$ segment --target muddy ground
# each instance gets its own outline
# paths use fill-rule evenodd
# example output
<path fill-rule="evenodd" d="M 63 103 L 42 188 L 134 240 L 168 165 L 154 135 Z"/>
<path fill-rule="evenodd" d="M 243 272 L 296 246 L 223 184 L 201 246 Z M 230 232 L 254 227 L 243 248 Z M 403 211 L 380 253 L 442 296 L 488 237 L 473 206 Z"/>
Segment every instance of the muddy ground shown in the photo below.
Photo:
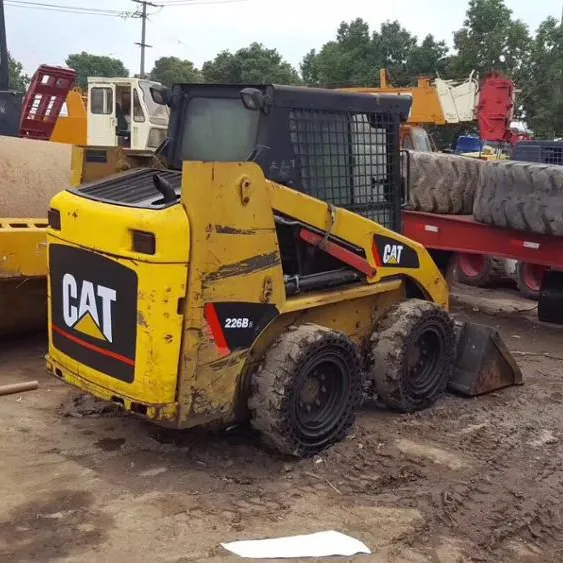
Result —
<path fill-rule="evenodd" d="M 0 561 L 113 562 L 117 561 L 212 562 L 240 561 L 220 547 L 220 542 L 336 529 L 364 541 L 374 554 L 352 559 L 362 561 L 460 562 L 464 561 L 563 562 L 563 442 L 563 369 L 562 330 L 535 322 L 532 301 L 514 300 L 513 292 L 462 291 L 452 308 L 456 314 L 499 327 L 510 348 L 516 351 L 527 384 L 477 399 L 447 396 L 432 409 L 413 416 L 403 416 L 365 406 L 351 438 L 316 459 L 292 463 L 263 452 L 255 437 L 243 429 L 217 435 L 195 432 L 178 434 L 161 431 L 134 418 L 115 414 L 89 415 L 89 401 L 82 402 L 70 388 L 46 375 L 43 367 L 44 337 L 22 340 L 5 347 L 1 353 L 1 383 L 39 379 L 41 390 L 1 398 L 0 487 Z"/>

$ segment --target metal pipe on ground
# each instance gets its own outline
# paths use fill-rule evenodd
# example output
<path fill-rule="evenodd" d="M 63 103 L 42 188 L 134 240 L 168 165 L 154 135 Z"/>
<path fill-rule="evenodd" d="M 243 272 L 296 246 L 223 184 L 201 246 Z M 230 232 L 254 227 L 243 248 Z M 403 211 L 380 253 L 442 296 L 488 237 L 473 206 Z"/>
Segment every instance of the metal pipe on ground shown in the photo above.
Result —
<path fill-rule="evenodd" d="M 37 389 L 39 385 L 38 381 L 32 381 L 28 382 L 11 384 L 0 386 L 0 396 L 4 396 L 18 393 L 25 392 Z"/>

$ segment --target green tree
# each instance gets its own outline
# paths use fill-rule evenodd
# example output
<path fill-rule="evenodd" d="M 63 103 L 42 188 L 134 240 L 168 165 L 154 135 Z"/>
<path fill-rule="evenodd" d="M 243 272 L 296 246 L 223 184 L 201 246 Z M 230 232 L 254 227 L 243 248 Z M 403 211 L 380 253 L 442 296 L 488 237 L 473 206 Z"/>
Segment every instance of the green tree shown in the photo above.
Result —
<path fill-rule="evenodd" d="M 445 75 L 449 61 L 448 49 L 444 41 L 436 41 L 433 36 L 430 34 L 425 37 L 420 45 L 416 45 L 412 50 L 409 57 L 407 70 L 411 80 L 414 76 L 418 77 L 423 75 L 428 76 Z"/>
<path fill-rule="evenodd" d="M 96 76 L 101 77 L 125 77 L 129 76 L 129 72 L 121 60 L 115 58 L 90 54 L 83 51 L 80 53 L 74 54 L 70 54 L 65 61 L 67 66 L 74 69 L 77 73 L 77 83 L 82 88 L 87 88 L 87 78 Z"/>
<path fill-rule="evenodd" d="M 9 73 L 9 82 L 10 88 L 19 91 L 25 91 L 28 86 L 30 81 L 30 77 L 23 72 L 23 66 L 20 62 L 15 59 L 8 53 Z"/>
<path fill-rule="evenodd" d="M 395 85 L 412 85 L 421 74 L 434 75 L 446 69 L 448 51 L 444 42 L 437 41 L 429 34 L 419 45 L 415 36 L 402 27 L 398 21 L 384 22 L 378 30 L 371 32 L 367 23 L 360 17 L 348 23 L 342 22 L 337 31 L 336 39 L 325 44 L 319 51 L 313 50 L 306 54 L 301 64 L 301 70 L 304 82 L 309 85 L 322 86 L 377 86 L 379 82 L 379 71 L 384 68 L 388 70 Z"/>
<path fill-rule="evenodd" d="M 536 137 L 550 139 L 563 136 L 563 99 L 561 95 L 563 88 L 563 31 L 558 21 L 551 17 L 543 22 L 539 27 L 531 45 L 529 62 L 524 76 L 518 85 L 523 89 L 519 95 L 523 108 L 526 121 L 533 131 Z"/>
<path fill-rule="evenodd" d="M 183 60 L 173 56 L 159 58 L 156 62 L 150 74 L 150 79 L 161 83 L 169 87 L 176 83 L 198 83 L 202 82 L 202 74 L 194 65 L 191 61 Z"/>
<path fill-rule="evenodd" d="M 514 80 L 518 80 L 525 68 L 530 44 L 530 37 L 528 27 L 520 20 L 512 19 L 512 11 L 508 8 L 503 0 L 470 0 L 463 27 L 454 34 L 454 44 L 457 54 L 452 60 L 451 72 L 464 77 L 474 70 L 484 73 L 494 70 L 499 70 L 505 73 Z"/>
<path fill-rule="evenodd" d="M 212 60 L 204 63 L 202 70 L 204 81 L 211 83 L 233 83 L 237 84 L 252 83 L 264 83 L 295 84 L 300 82 L 298 73 L 289 63 L 284 60 L 277 50 L 267 48 L 262 44 L 254 42 L 249 46 L 232 53 L 228 51 L 222 51 Z"/>

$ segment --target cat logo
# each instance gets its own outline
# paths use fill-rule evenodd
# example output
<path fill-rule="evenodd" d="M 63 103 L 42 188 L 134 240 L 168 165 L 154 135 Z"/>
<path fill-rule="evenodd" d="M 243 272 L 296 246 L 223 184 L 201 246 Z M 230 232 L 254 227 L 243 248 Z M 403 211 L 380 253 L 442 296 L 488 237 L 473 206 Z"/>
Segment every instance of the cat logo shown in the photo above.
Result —
<path fill-rule="evenodd" d="M 394 244 L 386 244 L 384 248 L 383 257 L 383 263 L 393 265 L 399 265 L 401 260 L 401 254 L 403 250 L 403 246 Z"/>
<path fill-rule="evenodd" d="M 63 276 L 62 284 L 63 318 L 66 325 L 74 330 L 106 343 L 112 343 L 113 339 L 112 326 L 112 305 L 116 300 L 116 290 L 100 285 L 94 285 L 91 281 L 83 280 L 80 285 L 72 274 L 67 273 Z"/>

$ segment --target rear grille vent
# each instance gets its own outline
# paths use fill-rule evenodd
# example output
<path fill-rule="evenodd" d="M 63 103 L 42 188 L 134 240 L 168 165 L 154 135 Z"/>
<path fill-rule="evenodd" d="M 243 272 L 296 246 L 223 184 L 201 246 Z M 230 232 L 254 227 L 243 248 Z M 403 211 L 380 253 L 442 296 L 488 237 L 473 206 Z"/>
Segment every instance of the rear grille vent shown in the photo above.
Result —
<path fill-rule="evenodd" d="M 164 208 L 173 205 L 179 201 L 181 186 L 181 171 L 175 171 L 144 168 L 121 173 L 104 180 L 83 184 L 79 188 L 69 190 L 73 193 L 86 198 L 119 205 L 152 209 Z M 162 194 L 157 188 L 153 179 L 156 174 L 173 188 L 178 197 L 176 201 L 166 201 Z"/>

